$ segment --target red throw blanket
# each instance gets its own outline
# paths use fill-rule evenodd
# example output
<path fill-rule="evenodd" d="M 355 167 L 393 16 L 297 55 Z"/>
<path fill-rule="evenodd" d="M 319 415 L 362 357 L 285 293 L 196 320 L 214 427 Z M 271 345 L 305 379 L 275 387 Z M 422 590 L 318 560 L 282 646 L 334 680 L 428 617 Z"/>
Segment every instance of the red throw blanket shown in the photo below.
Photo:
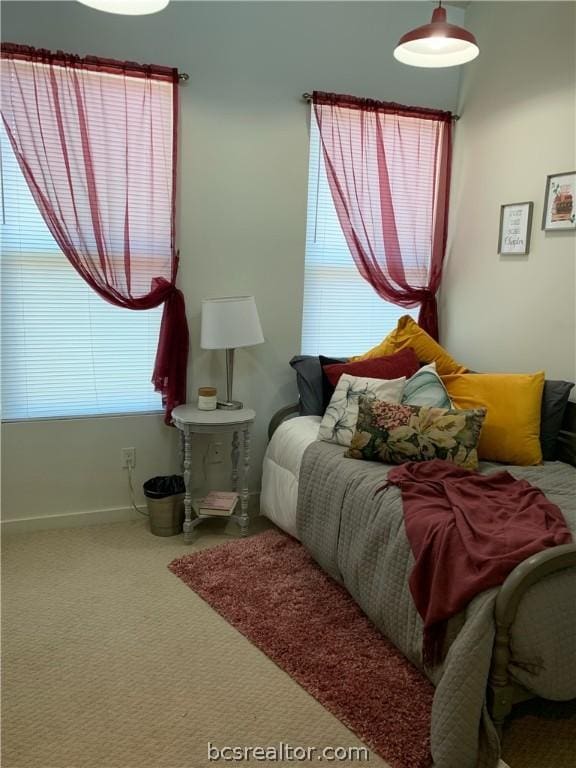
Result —
<path fill-rule="evenodd" d="M 548 500 L 542 492 L 524 480 L 517 480 L 505 471 L 484 475 L 457 467 L 449 462 L 436 459 L 424 462 L 410 462 L 394 468 L 388 473 L 387 482 L 401 489 L 406 532 L 416 562 L 410 577 L 409 585 L 417 609 L 424 622 L 423 660 L 426 665 L 434 665 L 441 660 L 447 619 L 461 611 L 474 596 L 487 589 L 501 584 L 514 567 L 533 554 L 546 548 L 572 542 L 572 537 L 560 509 Z"/>

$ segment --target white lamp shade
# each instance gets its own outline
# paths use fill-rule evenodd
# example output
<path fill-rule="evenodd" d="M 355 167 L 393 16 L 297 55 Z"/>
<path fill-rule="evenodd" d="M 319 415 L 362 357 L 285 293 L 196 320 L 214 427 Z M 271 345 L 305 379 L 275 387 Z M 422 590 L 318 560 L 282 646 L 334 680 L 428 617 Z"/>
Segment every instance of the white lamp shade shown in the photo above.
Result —
<path fill-rule="evenodd" d="M 227 297 L 202 299 L 201 330 L 201 348 L 206 349 L 231 349 L 256 345 L 264 342 L 262 330 L 254 297 L 249 295 L 239 297 Z"/>
<path fill-rule="evenodd" d="M 79 2 L 94 9 L 111 13 L 126 15 L 143 15 L 155 13 L 164 9 L 168 4 L 170 0 L 79 0 Z"/>

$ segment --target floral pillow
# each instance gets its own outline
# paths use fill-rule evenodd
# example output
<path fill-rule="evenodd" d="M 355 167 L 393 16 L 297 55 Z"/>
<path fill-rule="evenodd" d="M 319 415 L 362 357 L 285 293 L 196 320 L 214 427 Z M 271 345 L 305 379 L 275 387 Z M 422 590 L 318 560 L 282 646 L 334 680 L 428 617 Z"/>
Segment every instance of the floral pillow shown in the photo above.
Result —
<path fill-rule="evenodd" d="M 355 431 L 358 417 L 358 406 L 359 398 L 363 397 L 396 403 L 400 402 L 406 380 L 405 376 L 390 380 L 351 376 L 342 373 L 323 418 L 319 428 L 318 439 L 348 446 Z"/>
<path fill-rule="evenodd" d="M 478 465 L 477 446 L 486 412 L 484 408 L 460 410 L 402 404 L 395 404 L 360 396 L 357 426 L 346 455 L 351 458 L 380 461 L 389 464 L 399 464 L 411 461 L 424 461 L 434 459 L 442 459 L 467 469 L 476 469 Z"/>

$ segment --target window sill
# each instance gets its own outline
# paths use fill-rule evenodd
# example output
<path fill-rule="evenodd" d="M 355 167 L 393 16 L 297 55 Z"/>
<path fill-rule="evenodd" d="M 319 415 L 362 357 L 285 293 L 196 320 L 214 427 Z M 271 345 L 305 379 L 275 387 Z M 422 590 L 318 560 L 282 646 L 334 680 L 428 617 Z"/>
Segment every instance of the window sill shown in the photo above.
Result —
<path fill-rule="evenodd" d="M 2 418 L 1 422 L 6 424 L 38 422 L 55 421 L 63 421 L 80 420 L 104 418 L 121 418 L 147 416 L 155 416 L 164 414 L 164 410 L 155 410 L 153 411 L 110 413 L 91 414 L 67 416 L 48 416 L 42 417 L 38 416 L 21 418 Z"/>

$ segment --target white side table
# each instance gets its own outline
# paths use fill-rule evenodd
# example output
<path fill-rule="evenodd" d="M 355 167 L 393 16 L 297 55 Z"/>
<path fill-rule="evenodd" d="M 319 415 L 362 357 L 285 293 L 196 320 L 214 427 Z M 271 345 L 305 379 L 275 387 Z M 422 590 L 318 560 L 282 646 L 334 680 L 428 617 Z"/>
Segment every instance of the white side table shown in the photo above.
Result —
<path fill-rule="evenodd" d="M 242 485 L 239 491 L 240 501 L 240 511 L 238 515 L 235 511 L 228 519 L 234 520 L 239 524 L 241 536 L 247 535 L 249 526 L 248 507 L 249 494 L 248 485 L 248 473 L 250 465 L 250 450 L 251 428 L 255 418 L 255 411 L 246 408 L 231 410 L 218 409 L 210 411 L 200 410 L 194 406 L 186 404 L 176 407 L 172 412 L 172 420 L 183 436 L 183 475 L 185 487 L 185 521 L 183 526 L 184 542 L 191 543 L 193 529 L 209 516 L 193 516 L 191 488 L 191 472 L 192 434 L 207 434 L 232 433 L 232 447 L 231 451 L 232 469 L 232 490 L 238 492 L 240 451 L 242 454 Z M 242 445 L 239 438 L 240 431 L 242 435 Z"/>

